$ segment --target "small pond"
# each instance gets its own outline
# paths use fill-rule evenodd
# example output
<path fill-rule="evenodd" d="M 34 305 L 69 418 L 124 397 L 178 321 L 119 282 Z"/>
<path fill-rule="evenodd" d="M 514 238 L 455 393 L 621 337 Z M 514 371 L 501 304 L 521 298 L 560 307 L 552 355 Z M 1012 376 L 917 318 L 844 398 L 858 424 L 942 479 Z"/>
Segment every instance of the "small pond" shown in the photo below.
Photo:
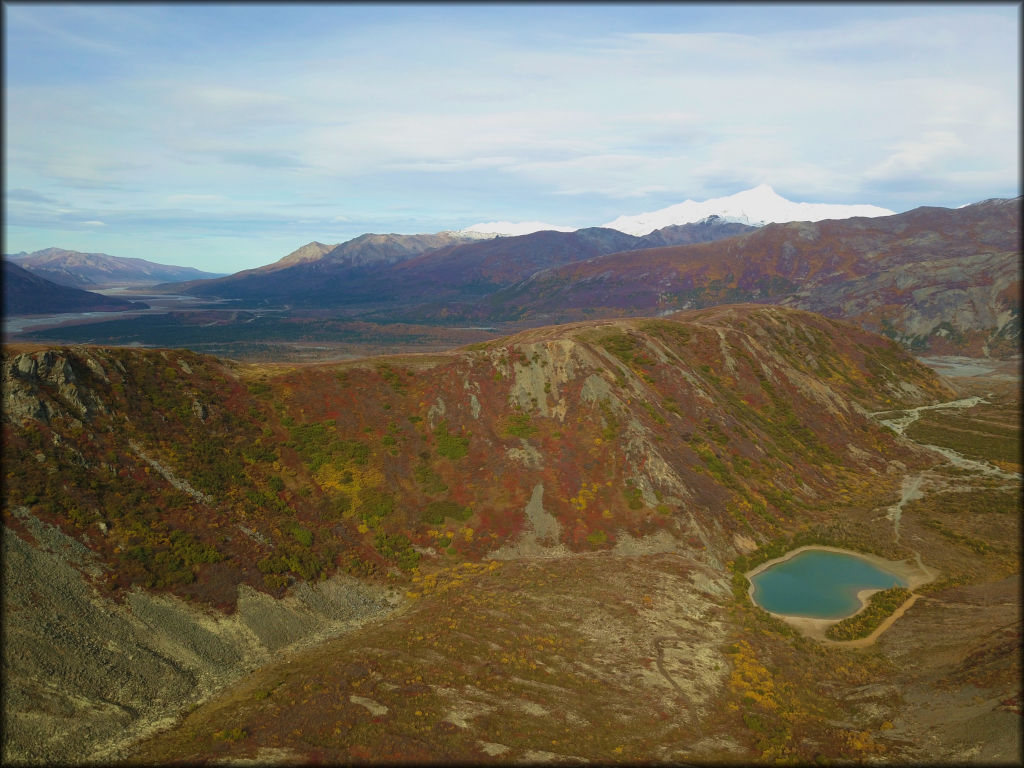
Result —
<path fill-rule="evenodd" d="M 777 563 L 750 577 L 753 588 L 751 596 L 756 604 L 772 613 L 823 619 L 840 619 L 854 614 L 862 606 L 856 595 L 864 589 L 885 589 L 895 586 L 908 586 L 905 580 L 856 555 L 827 550 L 809 549 L 781 562 Z"/>

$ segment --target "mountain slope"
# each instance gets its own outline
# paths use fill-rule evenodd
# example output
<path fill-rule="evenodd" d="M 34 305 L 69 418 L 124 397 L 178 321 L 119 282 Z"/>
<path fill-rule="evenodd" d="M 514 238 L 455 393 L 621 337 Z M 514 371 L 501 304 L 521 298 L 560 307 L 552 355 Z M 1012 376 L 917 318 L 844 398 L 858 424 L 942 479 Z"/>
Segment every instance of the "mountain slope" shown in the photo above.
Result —
<path fill-rule="evenodd" d="M 37 275 L 4 259 L 3 266 L 3 310 L 5 315 L 53 314 L 92 311 L 114 312 L 132 309 L 146 309 L 146 304 L 103 295 L 58 284 Z"/>
<path fill-rule="evenodd" d="M 719 240 L 753 232 L 757 227 L 742 223 L 729 221 L 717 215 L 712 215 L 695 222 L 668 225 L 655 230 L 641 237 L 648 247 L 682 245 Z"/>
<path fill-rule="evenodd" d="M 55 248 L 49 248 L 28 254 L 18 254 L 16 258 L 21 267 L 58 284 L 81 288 L 95 288 L 123 284 L 153 284 L 163 282 L 213 278 L 219 275 L 192 268 L 160 264 L 137 258 L 116 257 L 100 253 L 85 253 Z"/>
<path fill-rule="evenodd" d="M 479 318 L 515 317 L 543 322 L 619 314 L 652 314 L 677 309 L 743 301 L 785 304 L 845 318 L 874 331 L 883 331 L 913 348 L 974 353 L 1012 354 L 1020 334 L 1020 201 L 992 200 L 958 209 L 924 208 L 888 217 L 768 225 L 744 236 L 716 242 L 610 255 L 544 272 L 489 298 Z"/>

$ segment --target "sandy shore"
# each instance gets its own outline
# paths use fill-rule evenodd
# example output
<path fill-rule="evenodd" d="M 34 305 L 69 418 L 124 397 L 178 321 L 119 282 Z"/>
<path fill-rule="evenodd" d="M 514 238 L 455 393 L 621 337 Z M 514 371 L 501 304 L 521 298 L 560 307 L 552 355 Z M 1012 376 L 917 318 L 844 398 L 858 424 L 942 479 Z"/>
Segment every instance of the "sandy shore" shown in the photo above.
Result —
<path fill-rule="evenodd" d="M 752 577 L 777 564 L 788 560 L 802 552 L 810 550 L 827 551 L 856 556 L 903 579 L 911 591 L 933 580 L 939 572 L 910 560 L 892 561 L 874 555 L 823 545 L 806 545 L 790 551 L 780 557 L 767 561 L 744 574 L 751 583 L 748 594 L 753 603 L 753 590 Z M 777 618 L 784 621 L 809 637 L 824 643 L 852 647 L 862 647 L 872 644 L 878 636 L 892 625 L 917 599 L 919 595 L 913 595 L 867 637 L 849 641 L 837 641 L 826 638 L 825 633 L 828 627 L 843 619 L 824 619 L 785 615 L 769 612 Z M 861 610 L 867 606 L 869 597 L 880 589 L 865 589 L 858 592 L 857 597 L 861 604 Z"/>

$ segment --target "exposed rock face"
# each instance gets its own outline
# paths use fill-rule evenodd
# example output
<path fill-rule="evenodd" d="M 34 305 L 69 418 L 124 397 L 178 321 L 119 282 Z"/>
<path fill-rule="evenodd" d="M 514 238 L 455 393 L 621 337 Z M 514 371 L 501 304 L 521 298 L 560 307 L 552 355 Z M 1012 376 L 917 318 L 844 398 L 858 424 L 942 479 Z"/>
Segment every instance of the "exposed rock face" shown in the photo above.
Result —
<path fill-rule="evenodd" d="M 4 360 L 2 377 L 3 385 L 3 421 L 19 423 L 24 419 L 32 419 L 48 423 L 52 417 L 59 413 L 80 420 L 87 420 L 93 413 L 106 411 L 103 403 L 88 389 L 79 387 L 79 379 L 68 356 L 52 349 L 31 353 L 24 353 Z M 101 367 L 97 361 L 86 357 L 90 368 L 97 375 L 104 375 Z"/>
<path fill-rule="evenodd" d="M 235 615 L 213 615 L 175 598 L 134 591 L 122 605 L 100 596 L 87 578 L 102 578 L 105 570 L 85 546 L 21 508 L 14 510 L 36 539 L 34 546 L 6 528 L 3 539 L 6 620 L 3 624 L 5 690 L 3 758 L 5 762 L 68 763 L 90 755 L 94 761 L 112 757 L 138 737 L 172 721 L 177 714 L 288 649 L 312 643 L 350 629 L 395 607 L 396 598 L 344 575 L 315 585 L 304 584 L 283 601 L 243 587 Z"/>

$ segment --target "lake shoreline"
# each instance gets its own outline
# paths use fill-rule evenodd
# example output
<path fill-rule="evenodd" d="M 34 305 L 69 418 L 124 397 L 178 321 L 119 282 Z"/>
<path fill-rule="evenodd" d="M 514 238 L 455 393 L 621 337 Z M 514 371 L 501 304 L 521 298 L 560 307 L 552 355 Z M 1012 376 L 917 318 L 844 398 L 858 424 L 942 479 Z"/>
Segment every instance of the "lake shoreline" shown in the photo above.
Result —
<path fill-rule="evenodd" d="M 750 583 L 748 596 L 754 605 L 758 605 L 753 597 L 754 588 L 752 577 L 805 551 L 814 550 L 831 552 L 855 556 L 906 581 L 908 589 L 912 590 L 933 580 L 938 572 L 914 561 L 910 558 L 900 561 L 891 561 L 876 555 L 825 545 L 812 544 L 799 547 L 771 560 L 765 562 L 748 571 L 744 575 Z M 844 619 L 816 618 L 766 612 L 792 626 L 805 635 L 820 642 L 851 647 L 860 647 L 869 645 L 914 603 L 919 595 L 913 595 L 867 637 L 848 641 L 834 641 L 825 636 L 826 629 Z M 856 594 L 861 606 L 852 616 L 867 607 L 870 596 L 882 590 L 875 588 L 861 590 Z"/>

